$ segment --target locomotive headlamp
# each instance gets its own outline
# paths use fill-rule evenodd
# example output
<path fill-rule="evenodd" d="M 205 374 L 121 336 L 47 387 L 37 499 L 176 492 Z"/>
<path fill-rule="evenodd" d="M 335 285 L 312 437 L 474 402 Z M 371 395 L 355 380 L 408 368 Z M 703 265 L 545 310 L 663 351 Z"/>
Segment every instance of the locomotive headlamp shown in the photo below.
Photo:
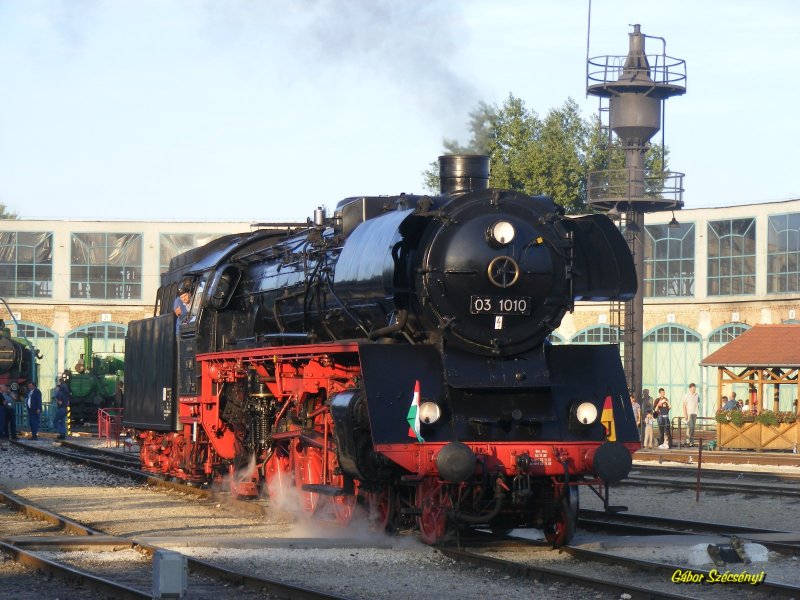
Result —
<path fill-rule="evenodd" d="M 427 424 L 432 424 L 438 421 L 441 416 L 441 410 L 438 404 L 428 401 L 427 401 L 420 404 L 419 409 L 419 417 L 421 422 Z"/>
<path fill-rule="evenodd" d="M 487 233 L 488 240 L 494 245 L 501 246 L 509 244 L 512 242 L 515 236 L 515 228 L 509 221 L 500 220 L 491 225 Z"/>
<path fill-rule="evenodd" d="M 576 404 L 574 408 L 574 416 L 578 423 L 582 425 L 591 425 L 596 422 L 598 415 L 597 407 L 592 402 L 582 402 Z"/>

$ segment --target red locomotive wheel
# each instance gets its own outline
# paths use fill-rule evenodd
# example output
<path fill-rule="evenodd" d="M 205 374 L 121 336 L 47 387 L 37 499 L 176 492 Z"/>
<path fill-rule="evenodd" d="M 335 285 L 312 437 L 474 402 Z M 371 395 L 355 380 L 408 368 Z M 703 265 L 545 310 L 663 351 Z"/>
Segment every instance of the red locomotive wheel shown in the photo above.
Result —
<path fill-rule="evenodd" d="M 421 511 L 421 515 L 416 518 L 422 541 L 428 544 L 435 544 L 445 540 L 449 535 L 448 513 L 453 507 L 452 499 L 443 484 L 432 478 L 425 478 L 418 486 L 416 492 L 416 507 Z"/>
<path fill-rule="evenodd" d="M 367 517 L 371 528 L 375 531 L 382 532 L 392 532 L 395 528 L 394 515 L 396 503 L 394 489 L 391 487 L 385 487 L 377 492 L 363 492 L 361 493 L 367 513 Z"/>
<path fill-rule="evenodd" d="M 322 483 L 323 465 L 323 458 L 321 450 L 307 446 L 301 451 L 295 453 L 295 484 L 299 494 L 300 510 L 308 515 L 314 515 L 320 506 L 320 494 L 314 492 L 304 491 L 303 486 L 307 484 L 316 485 Z"/>
<path fill-rule="evenodd" d="M 294 486 L 288 457 L 284 456 L 278 456 L 277 451 L 267 462 L 264 472 L 268 492 L 270 501 L 283 510 L 288 510 L 291 505 L 291 491 Z"/>
<path fill-rule="evenodd" d="M 333 496 L 332 503 L 334 514 L 336 521 L 342 525 L 346 525 L 351 522 L 356 510 L 357 495 L 345 495 L 343 496 Z"/>
<path fill-rule="evenodd" d="M 561 499 L 558 504 L 559 505 L 555 522 L 550 526 L 545 528 L 545 536 L 548 542 L 552 543 L 555 549 L 570 543 L 575 534 L 578 514 L 579 502 L 578 490 L 568 485 Z"/>

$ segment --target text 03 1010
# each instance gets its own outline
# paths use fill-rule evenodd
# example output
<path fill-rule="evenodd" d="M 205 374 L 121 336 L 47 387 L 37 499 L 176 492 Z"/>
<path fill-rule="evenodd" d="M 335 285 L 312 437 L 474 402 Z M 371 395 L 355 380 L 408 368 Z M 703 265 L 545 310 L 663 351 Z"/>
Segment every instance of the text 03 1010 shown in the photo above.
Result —
<path fill-rule="evenodd" d="M 471 314 L 521 315 L 530 315 L 531 301 L 530 297 L 505 297 L 488 295 L 472 295 L 470 302 L 470 310 Z"/>

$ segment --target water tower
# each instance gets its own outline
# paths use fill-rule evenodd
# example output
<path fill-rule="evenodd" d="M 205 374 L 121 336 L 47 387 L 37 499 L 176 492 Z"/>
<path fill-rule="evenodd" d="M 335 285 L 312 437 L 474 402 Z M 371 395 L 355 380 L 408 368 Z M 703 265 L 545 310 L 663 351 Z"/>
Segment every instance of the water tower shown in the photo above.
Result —
<path fill-rule="evenodd" d="M 686 93 L 685 61 L 666 56 L 664 39 L 642 34 L 638 23 L 629 35 L 629 53 L 624 56 L 605 56 L 587 59 L 587 94 L 600 97 L 601 125 L 607 127 L 609 156 L 606 171 L 589 173 L 587 200 L 590 206 L 621 220 L 635 262 L 638 284 L 636 296 L 626 304 L 624 318 L 624 362 L 629 388 L 640 395 L 642 387 L 642 361 L 644 270 L 644 213 L 679 210 L 683 205 L 683 174 L 661 169 L 654 173 L 646 169 L 645 156 L 653 136 L 663 129 L 665 99 Z M 646 55 L 645 38 L 661 40 L 662 54 Z M 613 151 L 624 151 L 624 169 L 614 169 Z"/>

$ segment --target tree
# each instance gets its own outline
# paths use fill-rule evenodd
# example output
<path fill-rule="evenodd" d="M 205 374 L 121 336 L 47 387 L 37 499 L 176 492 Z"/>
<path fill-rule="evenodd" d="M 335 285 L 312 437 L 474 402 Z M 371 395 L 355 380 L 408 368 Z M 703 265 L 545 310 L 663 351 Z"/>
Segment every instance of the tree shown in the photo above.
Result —
<path fill-rule="evenodd" d="M 547 194 L 570 212 L 585 212 L 587 208 L 587 174 L 592 171 L 624 167 L 624 156 L 615 140 L 609 152 L 607 134 L 603 131 L 597 118 L 587 120 L 582 118 L 577 104 L 571 97 L 559 108 L 551 109 L 543 119 L 525 107 L 524 101 L 510 94 L 500 108 L 481 102 L 471 114 L 470 129 L 472 137 L 465 147 L 451 140 L 444 140 L 445 153 L 477 153 L 489 155 L 491 164 L 490 185 L 532 194 Z M 438 165 L 433 162 L 423 174 L 426 187 L 432 191 L 438 189 Z M 646 159 L 646 167 L 661 170 L 661 158 L 660 146 L 649 149 Z"/>
<path fill-rule="evenodd" d="M 5 203 L 0 203 L 0 220 L 13 220 L 18 219 L 17 213 L 11 212 L 8 208 Z"/>
<path fill-rule="evenodd" d="M 498 115 L 496 107 L 480 101 L 475 109 L 469 113 L 470 119 L 469 129 L 471 133 L 471 138 L 465 146 L 460 145 L 457 140 L 444 138 L 443 143 L 444 149 L 443 154 L 475 154 L 488 155 L 493 143 Z M 437 161 L 432 161 L 423 173 L 425 188 L 433 192 L 439 190 L 439 167 Z"/>

